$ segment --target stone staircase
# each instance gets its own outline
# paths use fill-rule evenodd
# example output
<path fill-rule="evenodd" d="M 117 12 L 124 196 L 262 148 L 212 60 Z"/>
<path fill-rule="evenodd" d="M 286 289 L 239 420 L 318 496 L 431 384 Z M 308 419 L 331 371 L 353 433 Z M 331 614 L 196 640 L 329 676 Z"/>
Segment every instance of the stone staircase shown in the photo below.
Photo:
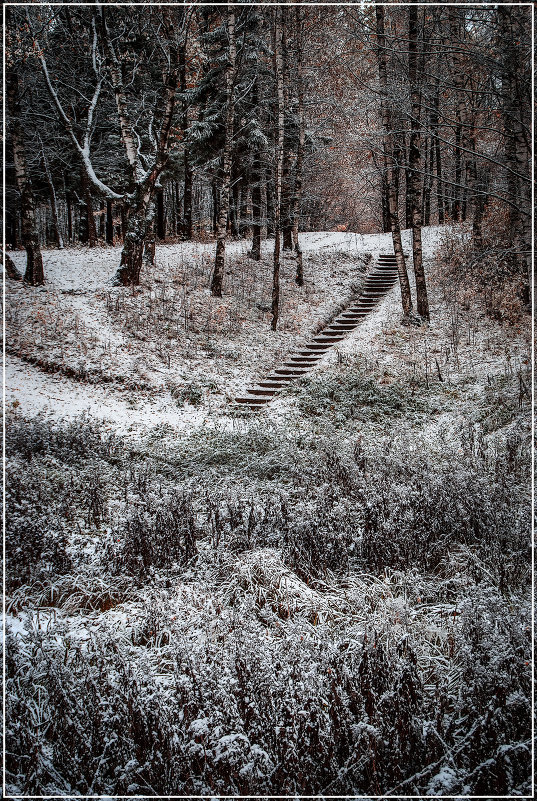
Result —
<path fill-rule="evenodd" d="M 324 355 L 331 347 L 344 339 L 350 331 L 354 330 L 394 284 L 397 278 L 397 270 L 395 254 L 380 254 L 375 267 L 367 276 L 358 299 L 349 307 L 343 311 L 327 326 L 286 361 L 280 368 L 276 369 L 268 376 L 234 399 L 237 404 L 255 410 L 270 402 L 277 393 L 292 381 L 306 374 Z"/>

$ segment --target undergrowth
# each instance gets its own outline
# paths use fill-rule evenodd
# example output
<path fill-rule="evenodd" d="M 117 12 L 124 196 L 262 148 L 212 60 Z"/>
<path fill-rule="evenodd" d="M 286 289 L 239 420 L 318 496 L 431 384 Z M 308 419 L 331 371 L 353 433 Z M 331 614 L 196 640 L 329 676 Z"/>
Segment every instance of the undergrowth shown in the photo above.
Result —
<path fill-rule="evenodd" d="M 190 795 L 239 794 L 373 795 L 379 792 L 423 794 L 524 794 L 529 784 L 530 617 L 527 596 L 530 579 L 530 517 L 527 431 L 520 426 L 491 450 L 470 433 L 461 437 L 460 446 L 437 457 L 334 443 L 334 424 L 296 431 L 246 425 L 235 431 L 203 431 L 185 437 L 158 460 L 129 449 L 88 420 L 53 424 L 9 414 L 7 438 L 7 609 L 27 621 L 20 634 L 7 639 L 6 727 L 8 788 L 19 793 Z M 363 414 L 422 414 L 426 401 L 352 373 L 347 384 L 334 384 L 345 411 L 359 404 Z"/>
<path fill-rule="evenodd" d="M 327 371 L 320 377 L 303 378 L 288 389 L 287 393 L 296 397 L 299 411 L 305 416 L 326 418 L 340 424 L 352 419 L 376 422 L 398 417 L 415 418 L 422 417 L 431 409 L 428 397 L 428 391 L 402 382 L 395 382 L 388 385 L 379 383 L 378 376 L 372 375 L 358 369 L 350 369 L 343 371 Z"/>

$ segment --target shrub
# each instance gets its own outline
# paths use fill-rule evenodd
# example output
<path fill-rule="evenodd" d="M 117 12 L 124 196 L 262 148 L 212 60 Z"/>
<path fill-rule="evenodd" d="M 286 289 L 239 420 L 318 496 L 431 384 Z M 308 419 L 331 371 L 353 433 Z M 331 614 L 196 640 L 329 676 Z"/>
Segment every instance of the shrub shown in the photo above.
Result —
<path fill-rule="evenodd" d="M 304 415 L 327 418 L 338 424 L 354 418 L 376 422 L 389 418 L 402 416 L 423 415 L 430 407 L 426 399 L 412 392 L 409 386 L 399 383 L 381 386 L 375 378 L 355 369 L 350 369 L 340 373 L 328 372 L 320 378 L 304 378 L 288 390 L 297 397 L 299 411 Z"/>
<path fill-rule="evenodd" d="M 126 519 L 120 522 L 113 531 L 113 542 L 108 544 L 108 554 L 116 572 L 126 572 L 140 577 L 145 576 L 153 569 L 188 564 L 197 552 L 196 539 L 197 529 L 191 499 L 178 491 L 170 496 L 162 499 L 152 498 L 128 511 Z"/>

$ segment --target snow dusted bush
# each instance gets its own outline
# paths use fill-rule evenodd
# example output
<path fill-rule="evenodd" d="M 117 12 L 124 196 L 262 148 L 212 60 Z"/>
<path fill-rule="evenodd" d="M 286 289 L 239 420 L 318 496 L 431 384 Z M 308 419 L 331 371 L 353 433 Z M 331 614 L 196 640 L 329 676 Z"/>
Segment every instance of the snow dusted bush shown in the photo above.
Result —
<path fill-rule="evenodd" d="M 185 438 L 160 458 L 123 448 L 91 426 L 48 426 L 16 418 L 10 428 L 8 556 L 14 563 L 11 610 L 20 613 L 17 637 L 7 636 L 7 781 L 10 792 L 115 795 L 320 795 L 527 794 L 530 771 L 530 696 L 529 518 L 526 439 L 511 418 L 509 432 L 494 449 L 467 429 L 459 451 L 434 460 L 403 453 L 335 447 L 333 424 L 320 416 L 317 431 L 268 429 L 245 424 L 237 431 L 208 431 Z M 62 560 L 50 561 L 51 542 L 62 542 Z"/>
<path fill-rule="evenodd" d="M 176 493 L 168 497 L 158 499 L 150 498 L 140 506 L 128 511 L 126 519 L 122 520 L 113 532 L 113 542 L 107 552 L 116 571 L 144 577 L 154 568 L 168 567 L 175 564 L 188 564 L 197 552 L 196 539 L 197 529 L 191 501 L 185 494 Z"/>
<path fill-rule="evenodd" d="M 371 421 L 380 421 L 388 417 L 395 417 L 425 414 L 429 409 L 427 398 L 415 393 L 409 385 L 398 383 L 386 386 L 379 384 L 377 377 L 355 369 L 349 369 L 342 372 L 326 371 L 321 378 L 305 378 L 295 385 L 289 388 L 289 393 L 297 396 L 299 409 L 304 415 L 328 418 L 339 424 L 354 418 Z"/>
<path fill-rule="evenodd" d="M 165 604 L 158 615 L 148 610 L 149 631 L 136 647 L 106 630 L 91 637 L 82 648 L 60 635 L 27 634 L 18 646 L 9 642 L 8 685 L 8 780 L 27 791 L 61 786 L 63 792 L 114 794 L 350 794 L 376 794 L 381 786 L 393 792 L 423 794 L 449 768 L 454 793 L 491 793 L 504 788 L 525 788 L 529 756 L 529 630 L 523 633 L 512 610 L 498 594 L 476 589 L 461 609 L 462 625 L 452 645 L 454 657 L 436 663 L 425 678 L 413 630 L 394 640 L 389 626 L 363 634 L 361 642 L 336 635 L 330 627 L 294 622 L 273 627 L 254 622 L 244 605 L 234 617 L 214 609 L 205 618 L 215 624 L 204 635 L 174 621 Z"/>
<path fill-rule="evenodd" d="M 528 276 L 521 271 L 521 266 L 516 258 L 517 254 L 509 240 L 509 236 L 503 225 L 506 221 L 491 220 L 481 248 L 476 250 L 475 241 L 451 231 L 445 232 L 443 243 L 436 256 L 437 279 L 443 287 L 445 298 L 448 302 L 465 304 L 476 298 L 480 298 L 487 315 L 496 320 L 511 325 L 520 326 L 528 312 Z"/>
<path fill-rule="evenodd" d="M 523 586 L 529 575 L 530 519 L 531 510 L 527 491 L 514 483 L 512 471 L 501 471 L 505 458 L 497 459 L 495 476 L 478 468 L 471 460 L 461 457 L 460 462 L 440 468 L 426 460 L 420 461 L 377 460 L 360 483 L 359 497 L 364 510 L 363 521 L 363 536 L 360 542 L 360 555 L 369 569 L 380 570 L 386 565 L 400 570 L 415 565 L 428 572 L 436 571 L 445 563 L 448 554 L 459 548 L 466 550 L 476 578 L 492 573 L 500 589 Z"/>

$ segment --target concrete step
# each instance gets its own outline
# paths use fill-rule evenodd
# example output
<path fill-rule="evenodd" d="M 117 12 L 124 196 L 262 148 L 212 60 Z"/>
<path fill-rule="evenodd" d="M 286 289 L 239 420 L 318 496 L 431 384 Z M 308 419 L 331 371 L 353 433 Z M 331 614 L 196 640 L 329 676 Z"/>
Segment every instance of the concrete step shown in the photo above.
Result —
<path fill-rule="evenodd" d="M 320 352 L 320 351 L 325 352 L 329 347 L 331 343 L 325 344 L 320 343 L 316 342 L 306 344 L 306 349 L 315 351 Z"/>

